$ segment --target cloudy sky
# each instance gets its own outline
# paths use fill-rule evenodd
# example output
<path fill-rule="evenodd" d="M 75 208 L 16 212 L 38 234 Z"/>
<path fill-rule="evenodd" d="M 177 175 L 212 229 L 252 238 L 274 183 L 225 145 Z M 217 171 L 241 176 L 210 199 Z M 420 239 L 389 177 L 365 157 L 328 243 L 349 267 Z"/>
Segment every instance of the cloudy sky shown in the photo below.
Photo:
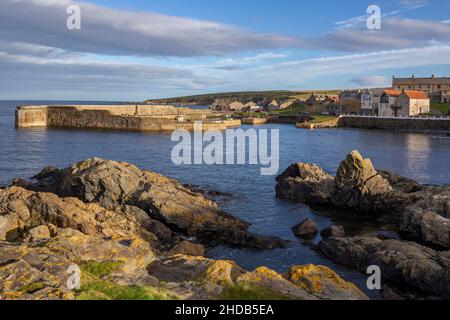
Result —
<path fill-rule="evenodd" d="M 393 0 L 389 1 L 319 0 L 310 1 L 288 0 L 94 0 L 82 1 L 60 0 L 0 0 L 0 99 L 85 100 L 117 100 L 140 101 L 145 99 L 215 92 L 283 89 L 294 90 L 388 86 L 393 76 L 431 76 L 450 76 L 450 2 L 439 0 Z M 381 30 L 368 30 L 366 9 L 370 4 L 377 4 L 382 10 Z M 66 23 L 69 16 L 66 8 L 77 4 L 81 10 L 81 30 L 69 30 Z"/>

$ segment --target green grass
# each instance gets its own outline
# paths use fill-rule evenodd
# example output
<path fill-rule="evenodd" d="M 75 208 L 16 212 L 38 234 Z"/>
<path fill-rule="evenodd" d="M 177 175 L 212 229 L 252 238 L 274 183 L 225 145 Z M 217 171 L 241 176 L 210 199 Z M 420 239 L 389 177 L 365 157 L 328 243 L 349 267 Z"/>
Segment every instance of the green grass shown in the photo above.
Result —
<path fill-rule="evenodd" d="M 99 262 L 91 261 L 82 266 L 82 271 L 90 274 L 97 277 L 101 278 L 105 276 L 109 275 L 116 271 L 120 269 L 122 263 L 116 262 Z"/>
<path fill-rule="evenodd" d="M 303 112 L 310 112 L 312 109 L 313 108 L 302 104 L 296 103 L 294 103 L 289 107 L 283 110 L 279 110 L 273 111 L 276 113 L 286 115 L 296 115 Z"/>
<path fill-rule="evenodd" d="M 120 286 L 111 282 L 104 280 L 95 280 L 90 282 L 85 286 L 82 287 L 81 292 L 77 297 L 78 300 L 159 300 L 164 299 L 162 295 L 155 294 L 151 294 L 146 288 L 140 287 L 130 287 Z"/>
<path fill-rule="evenodd" d="M 169 294 L 164 289 L 149 287 L 125 286 L 119 285 L 114 283 L 107 278 L 109 276 L 120 268 L 122 264 L 117 262 L 89 262 L 81 266 L 81 288 L 77 293 L 77 300 L 151 300 L 176 299 L 176 297 Z"/>
<path fill-rule="evenodd" d="M 337 117 L 330 115 L 313 115 L 312 117 L 313 119 L 309 122 L 312 123 L 321 123 L 333 120 L 335 120 Z"/>
<path fill-rule="evenodd" d="M 431 108 L 432 114 L 448 115 L 449 113 L 450 108 L 450 104 L 445 104 L 431 103 Z"/>
<path fill-rule="evenodd" d="M 306 112 L 313 114 L 317 114 L 319 113 L 327 110 L 327 108 L 325 105 L 321 105 L 311 106 L 300 103 L 294 103 L 293 105 L 286 109 L 282 110 L 277 110 L 273 112 L 284 115 L 297 115 Z"/>
<path fill-rule="evenodd" d="M 263 118 L 267 117 L 267 113 L 263 112 L 251 112 L 253 113 L 247 112 L 238 112 L 233 115 L 240 116 L 246 118 L 251 118 L 249 117 L 258 118 Z"/>
<path fill-rule="evenodd" d="M 261 300 L 263 301 L 268 300 L 290 300 L 293 298 L 262 287 L 243 285 L 233 286 L 226 289 L 224 291 L 219 298 L 219 300 L 227 300 L 238 301 Z"/>
<path fill-rule="evenodd" d="M 44 283 L 40 282 L 35 282 L 26 285 L 19 289 L 18 291 L 29 294 L 32 294 L 43 289 L 47 287 Z"/>
<path fill-rule="evenodd" d="M 178 97 L 162 99 L 150 99 L 145 102 L 162 103 L 181 103 L 188 104 L 207 105 L 213 103 L 215 99 L 234 99 L 245 103 L 252 101 L 261 101 L 267 99 L 285 100 L 294 99 L 308 99 L 312 92 L 319 94 L 337 94 L 341 91 L 335 90 L 314 90 L 304 91 L 306 90 L 299 91 L 276 90 L 272 91 L 260 91 L 238 92 L 212 93 L 199 95 Z"/>

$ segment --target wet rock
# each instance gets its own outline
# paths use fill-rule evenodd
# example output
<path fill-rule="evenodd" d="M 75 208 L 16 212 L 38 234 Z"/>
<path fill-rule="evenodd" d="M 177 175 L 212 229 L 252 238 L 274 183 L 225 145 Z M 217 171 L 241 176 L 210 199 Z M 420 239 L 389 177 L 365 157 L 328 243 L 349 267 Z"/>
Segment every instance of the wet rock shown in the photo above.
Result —
<path fill-rule="evenodd" d="M 293 165 L 292 165 L 282 174 L 277 179 L 276 193 L 279 198 L 298 201 L 310 204 L 321 205 L 325 205 L 329 202 L 334 191 L 334 178 L 325 172 L 315 164 L 306 164 L 298 163 Z"/>
<path fill-rule="evenodd" d="M 306 239 L 311 239 L 315 237 L 318 234 L 319 230 L 315 222 L 309 218 L 304 220 L 299 224 L 293 227 L 292 230 L 295 235 Z"/>
<path fill-rule="evenodd" d="M 324 266 L 307 265 L 303 266 L 294 266 L 290 268 L 286 276 L 288 280 L 304 289 L 311 294 L 321 299 L 346 300 L 367 300 L 368 298 L 362 291 L 353 284 L 344 280 L 330 268 Z"/>
<path fill-rule="evenodd" d="M 398 233 L 394 231 L 379 231 L 381 232 L 377 232 L 376 237 L 381 240 L 401 240 L 401 239 Z"/>
<path fill-rule="evenodd" d="M 249 223 L 222 212 L 213 201 L 196 192 L 185 187 L 178 182 L 174 180 L 153 172 L 139 169 L 131 164 L 92 158 L 74 165 L 64 170 L 49 170 L 35 177 L 40 181 L 36 188 L 55 193 L 63 197 L 76 197 L 87 203 L 93 202 L 109 209 L 115 209 L 124 205 L 129 205 L 137 207 L 143 210 L 153 219 L 160 221 L 173 230 L 189 236 L 193 236 L 234 245 L 254 247 L 264 249 L 286 246 L 286 242 L 278 238 L 259 236 L 248 232 Z"/>
<path fill-rule="evenodd" d="M 378 170 L 378 173 L 387 181 L 388 181 L 394 190 L 400 191 L 404 193 L 413 193 L 424 189 L 424 186 L 421 185 L 415 181 L 411 179 L 404 177 L 401 176 L 389 171 L 385 170 Z"/>
<path fill-rule="evenodd" d="M 441 194 L 436 196 L 432 196 L 424 200 L 420 201 L 414 205 L 407 208 L 401 217 L 399 224 L 400 231 L 407 235 L 408 237 L 448 249 L 450 248 L 450 221 L 449 217 L 450 209 L 450 192 L 446 192 L 446 194 Z"/>
<path fill-rule="evenodd" d="M 450 298 L 450 251 L 446 251 L 440 252 L 413 242 L 394 240 L 381 240 L 377 238 L 369 237 L 355 237 L 353 238 L 330 238 L 325 240 L 320 243 L 320 249 L 322 253 L 336 262 L 356 269 L 364 273 L 369 266 L 376 265 L 380 267 L 382 278 L 396 283 L 405 284 L 422 291 L 440 296 L 444 298 Z"/>
<path fill-rule="evenodd" d="M 333 226 L 326 228 L 321 231 L 321 235 L 323 238 L 336 237 L 345 237 L 345 231 L 343 226 L 337 225 L 333 225 Z"/>
<path fill-rule="evenodd" d="M 278 179 L 277 196 L 305 203 L 350 210 L 354 212 L 382 216 L 384 221 L 397 226 L 397 231 L 405 237 L 445 249 L 450 248 L 450 187 L 438 187 L 421 185 L 411 179 L 405 178 L 388 171 L 377 171 L 369 159 L 365 159 L 356 151 L 352 151 L 340 165 L 336 177 L 323 177 L 321 169 L 313 165 L 298 164 L 290 167 Z M 333 190 L 333 192 L 325 192 L 326 196 L 321 199 L 325 201 L 317 201 L 316 193 L 311 192 L 311 181 L 313 181 L 314 190 Z M 300 170 L 300 168 L 311 168 L 308 170 Z"/>
<path fill-rule="evenodd" d="M 204 248 L 201 244 L 197 244 L 186 241 L 182 241 L 173 247 L 168 253 L 168 255 L 175 255 L 179 254 L 193 256 L 203 256 L 204 254 Z"/>

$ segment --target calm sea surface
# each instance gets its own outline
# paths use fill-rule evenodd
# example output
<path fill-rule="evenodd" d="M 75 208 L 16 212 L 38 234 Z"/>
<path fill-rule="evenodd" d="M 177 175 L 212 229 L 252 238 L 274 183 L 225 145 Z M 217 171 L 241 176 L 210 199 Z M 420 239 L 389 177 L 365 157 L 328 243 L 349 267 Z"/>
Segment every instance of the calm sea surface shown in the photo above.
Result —
<path fill-rule="evenodd" d="M 269 251 L 256 251 L 218 246 L 208 250 L 208 257 L 233 259 L 245 268 L 252 269 L 264 265 L 284 273 L 290 265 L 314 263 L 327 265 L 338 271 L 344 278 L 354 281 L 362 287 L 366 280 L 363 276 L 335 265 L 313 250 L 314 243 L 306 243 L 294 237 L 290 228 L 306 217 L 312 217 L 321 228 L 330 225 L 333 219 L 327 214 L 318 214 L 305 205 L 288 203 L 275 198 L 275 177 L 260 176 L 258 166 L 175 166 L 170 159 L 171 151 L 175 143 L 170 141 L 170 134 L 156 134 L 53 129 L 37 129 L 17 130 L 14 126 L 14 113 L 16 105 L 29 104 L 53 104 L 61 102 L 0 101 L 0 184 L 5 184 L 15 177 L 29 178 L 48 165 L 63 167 L 94 156 L 126 162 L 170 176 L 183 182 L 218 191 L 231 194 L 231 198 L 219 202 L 225 211 L 253 223 L 252 231 L 259 233 L 278 236 L 292 241 L 289 248 Z M 296 162 L 313 162 L 323 167 L 330 173 L 334 174 L 340 161 L 352 150 L 357 149 L 366 157 L 371 158 L 377 168 L 388 169 L 426 184 L 450 184 L 450 137 L 444 136 L 341 129 L 308 131 L 297 129 L 291 125 L 270 124 L 256 128 L 276 128 L 280 130 L 280 173 L 290 164 Z M 358 234 L 371 232 L 371 222 L 362 221 L 357 224 L 347 223 L 350 233 Z M 89 104 L 102 102 L 85 102 Z M 338 219 L 338 223 L 346 223 Z"/>

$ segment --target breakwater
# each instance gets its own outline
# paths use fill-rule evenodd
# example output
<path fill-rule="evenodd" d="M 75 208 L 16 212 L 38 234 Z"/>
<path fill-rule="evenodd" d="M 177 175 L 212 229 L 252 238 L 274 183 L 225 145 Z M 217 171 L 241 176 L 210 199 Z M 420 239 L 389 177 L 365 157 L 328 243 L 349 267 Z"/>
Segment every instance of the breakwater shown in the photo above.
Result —
<path fill-rule="evenodd" d="M 100 129 L 109 130 L 161 132 L 182 129 L 193 131 L 194 127 L 194 121 L 202 121 L 204 130 L 215 129 L 220 130 L 224 130 L 230 127 L 235 127 L 241 124 L 239 120 L 217 120 L 221 115 L 208 110 L 198 110 L 186 108 L 177 108 L 173 106 L 155 105 L 119 105 L 109 106 L 93 105 L 81 106 L 76 105 L 72 106 L 21 106 L 17 107 L 15 120 L 16 127 L 23 128 L 43 127 L 56 128 Z"/>
<path fill-rule="evenodd" d="M 397 131 L 414 132 L 426 132 L 430 131 L 435 132 L 450 132 L 450 118 L 435 118 L 431 117 L 423 118 L 379 117 L 369 117 L 348 115 L 340 116 L 337 126 L 339 127 L 354 128 Z"/>

